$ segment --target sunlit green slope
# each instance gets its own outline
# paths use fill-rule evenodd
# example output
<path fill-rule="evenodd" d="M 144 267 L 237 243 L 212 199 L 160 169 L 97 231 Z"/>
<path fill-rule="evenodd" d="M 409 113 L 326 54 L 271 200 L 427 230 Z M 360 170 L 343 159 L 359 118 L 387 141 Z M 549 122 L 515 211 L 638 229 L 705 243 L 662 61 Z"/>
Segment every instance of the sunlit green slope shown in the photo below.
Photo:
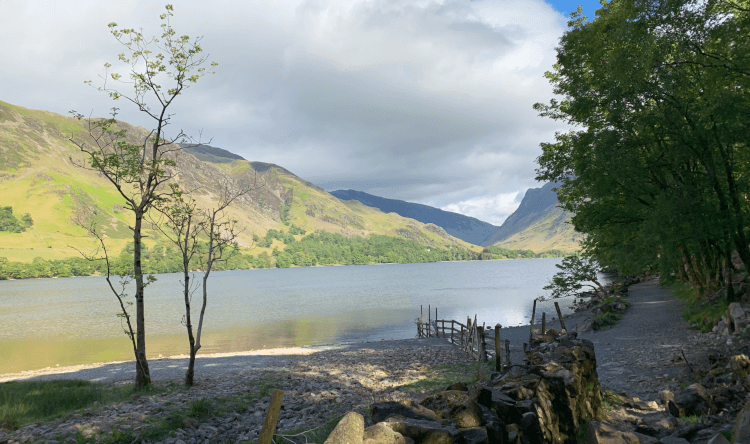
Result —
<path fill-rule="evenodd" d="M 103 232 L 111 249 L 118 252 L 131 238 L 130 213 L 123 209 L 123 201 L 111 184 L 96 172 L 80 167 L 86 158 L 68 138 L 85 137 L 84 125 L 72 118 L 50 112 L 27 109 L 0 101 L 0 206 L 11 206 L 15 215 L 30 214 L 34 222 L 32 227 L 21 233 L 0 232 L 0 257 L 6 257 L 13 261 L 29 261 L 36 257 L 51 259 L 80 255 L 78 251 L 92 248 L 95 244 L 83 229 L 71 221 L 77 219 L 89 224 L 94 222 Z M 175 158 L 179 174 L 175 180 L 185 189 L 195 190 L 194 196 L 202 206 L 209 208 L 218 200 L 222 183 L 251 187 L 252 191 L 235 202 L 229 209 L 242 231 L 239 244 L 253 254 L 284 248 L 284 244 L 277 241 L 266 249 L 253 244 L 253 234 L 263 237 L 268 229 L 287 230 L 288 225 L 296 225 L 310 232 L 319 230 L 351 236 L 386 235 L 414 240 L 428 247 L 480 250 L 476 247 L 448 235 L 439 227 L 424 224 L 353 202 L 344 202 L 276 165 L 235 159 L 200 159 L 187 152 L 178 152 Z M 165 241 L 157 231 L 148 229 L 146 242 L 151 244 Z M 146 130 L 121 123 L 135 137 L 142 138 L 147 134 Z"/>

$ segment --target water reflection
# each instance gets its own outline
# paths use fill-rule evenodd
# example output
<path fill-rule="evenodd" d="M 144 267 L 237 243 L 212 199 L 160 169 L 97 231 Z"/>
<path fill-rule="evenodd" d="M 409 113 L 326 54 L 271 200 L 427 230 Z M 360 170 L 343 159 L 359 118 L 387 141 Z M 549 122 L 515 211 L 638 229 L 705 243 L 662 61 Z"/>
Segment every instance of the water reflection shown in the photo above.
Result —
<path fill-rule="evenodd" d="M 528 323 L 533 299 L 543 293 L 542 288 L 555 272 L 559 259 L 528 260 L 308 268 L 214 272 L 209 281 L 209 304 L 207 308 L 201 353 L 215 353 L 369 340 L 410 338 L 415 336 L 414 320 L 419 316 L 421 304 L 426 320 L 428 303 L 432 311 L 437 305 L 439 318 L 465 321 L 467 316 L 492 325 L 514 326 Z M 132 359 L 132 348 L 116 315 L 118 304 L 101 277 L 0 282 L 0 373 L 17 372 L 30 369 Z M 146 289 L 147 354 L 149 358 L 187 354 L 187 338 L 181 321 L 184 309 L 177 274 L 157 275 L 158 281 Z M 551 301 L 546 309 L 549 316 L 555 312 Z M 198 305 L 198 291 L 192 305 Z"/>

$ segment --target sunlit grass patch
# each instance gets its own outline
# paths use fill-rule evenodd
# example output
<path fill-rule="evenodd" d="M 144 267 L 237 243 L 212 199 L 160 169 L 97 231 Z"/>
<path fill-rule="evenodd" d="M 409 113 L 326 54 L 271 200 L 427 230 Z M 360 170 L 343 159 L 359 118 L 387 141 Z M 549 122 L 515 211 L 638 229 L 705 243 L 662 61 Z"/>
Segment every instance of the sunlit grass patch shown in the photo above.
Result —
<path fill-rule="evenodd" d="M 103 405 L 124 400 L 134 393 L 132 385 L 113 385 L 74 380 L 59 380 L 55 381 L 13 381 L 0 384 L 0 425 L 13 430 L 26 424 L 43 420 L 49 420 L 92 405 L 97 402 Z"/>

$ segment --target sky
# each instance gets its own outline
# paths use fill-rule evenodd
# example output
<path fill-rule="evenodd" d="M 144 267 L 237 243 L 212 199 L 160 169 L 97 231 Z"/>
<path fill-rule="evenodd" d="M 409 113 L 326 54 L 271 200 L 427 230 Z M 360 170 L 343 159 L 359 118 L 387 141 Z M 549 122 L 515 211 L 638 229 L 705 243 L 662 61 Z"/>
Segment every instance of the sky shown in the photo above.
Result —
<path fill-rule="evenodd" d="M 539 117 L 531 106 L 555 97 L 544 74 L 555 62 L 555 48 L 566 27 L 568 15 L 581 2 L 586 15 L 593 18 L 598 2 L 523 0 L 290 0 L 211 1 L 175 0 L 171 25 L 179 35 L 202 36 L 201 47 L 217 68 L 182 93 L 169 109 L 173 116 L 167 137 L 181 131 L 251 160 L 277 164 L 326 190 L 353 189 L 389 198 L 421 203 L 471 216 L 498 226 L 517 208 L 526 190 L 544 185 L 535 181 L 535 160 L 541 153 L 540 143 L 554 141 L 554 132 L 568 130 L 562 123 Z M 119 119 L 151 129 L 154 123 L 128 101 L 112 101 L 108 95 L 84 84 L 87 79 L 101 87 L 107 61 L 115 72 L 126 74 L 128 67 L 116 58 L 123 50 L 106 25 L 114 21 L 122 28 L 142 29 L 145 36 L 159 36 L 164 3 L 133 0 L 0 0 L 0 100 L 20 106 L 66 114 L 71 110 L 96 117 L 107 115 L 113 106 L 119 107 Z M 117 88 L 126 95 L 133 90 L 124 83 Z"/>

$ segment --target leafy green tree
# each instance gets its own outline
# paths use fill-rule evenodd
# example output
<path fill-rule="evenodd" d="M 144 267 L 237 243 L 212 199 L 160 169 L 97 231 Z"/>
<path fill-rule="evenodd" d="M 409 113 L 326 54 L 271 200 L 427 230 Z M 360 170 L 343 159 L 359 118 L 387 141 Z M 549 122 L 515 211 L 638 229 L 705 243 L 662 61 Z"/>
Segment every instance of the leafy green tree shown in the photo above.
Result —
<path fill-rule="evenodd" d="M 615 0 L 603 4 L 594 21 L 586 22 L 579 12 L 574 13 L 558 49 L 557 63 L 547 76 L 562 100 L 534 106 L 541 115 L 573 124 L 574 130 L 556 135 L 556 143 L 542 144 L 543 153 L 539 158 L 538 180 L 561 182 L 558 196 L 562 206 L 575 214 L 572 221 L 577 231 L 587 234 L 588 251 L 602 263 L 627 274 L 659 269 L 667 273 L 674 270 L 698 286 L 704 295 L 723 285 L 730 299 L 735 298 L 729 277 L 733 270 L 731 255 L 736 250 L 746 267 L 750 262 L 748 235 L 750 206 L 747 197 L 750 190 L 747 138 L 750 123 L 746 118 L 750 109 L 750 12 L 738 3 L 634 0 Z"/>
<path fill-rule="evenodd" d="M 125 209 L 133 213 L 133 274 L 135 282 L 136 332 L 127 332 L 133 341 L 136 364 L 135 385 L 139 387 L 150 384 L 151 380 L 146 354 L 144 290 L 145 285 L 141 254 L 143 219 L 152 207 L 168 197 L 169 191 L 162 185 L 174 176 L 175 162 L 168 155 L 179 148 L 172 142 L 186 139 L 181 131 L 174 138 L 166 138 L 165 131 L 171 120 L 170 107 L 183 92 L 207 73 L 203 65 L 207 59 L 201 53 L 200 38 L 192 40 L 187 35 L 179 36 L 169 23 L 174 11 L 172 5 L 167 5 L 165 13 L 161 15 L 162 39 L 144 37 L 142 32 L 127 28 L 120 29 L 114 21 L 108 25 L 113 35 L 126 50 L 117 57 L 129 68 L 128 81 L 117 72 L 105 73 L 103 85 L 96 89 L 108 93 L 113 100 L 126 99 L 154 121 L 154 128 L 141 142 L 136 134 L 129 134 L 116 120 L 117 108 L 112 108 L 111 119 L 90 119 L 86 121 L 89 132 L 89 138 L 71 137 L 72 141 L 88 156 L 88 167 L 102 174 L 117 190 L 125 201 Z M 108 85 L 109 80 L 116 83 L 132 85 L 132 93 L 125 93 Z M 123 316 L 129 320 L 130 316 L 122 303 Z M 84 116 L 72 110 L 74 116 L 83 121 Z M 109 70 L 112 65 L 106 62 L 105 69 Z"/>
<path fill-rule="evenodd" d="M 582 255 L 578 256 L 571 256 L 564 258 L 561 264 L 555 265 L 560 271 L 554 275 L 550 284 L 544 287 L 544 289 L 550 291 L 553 298 L 558 298 L 570 296 L 574 296 L 579 293 L 582 288 L 586 287 L 591 289 L 596 294 L 604 294 L 605 290 L 602 285 L 598 280 L 597 273 L 602 270 L 596 259 L 590 256 Z"/>

